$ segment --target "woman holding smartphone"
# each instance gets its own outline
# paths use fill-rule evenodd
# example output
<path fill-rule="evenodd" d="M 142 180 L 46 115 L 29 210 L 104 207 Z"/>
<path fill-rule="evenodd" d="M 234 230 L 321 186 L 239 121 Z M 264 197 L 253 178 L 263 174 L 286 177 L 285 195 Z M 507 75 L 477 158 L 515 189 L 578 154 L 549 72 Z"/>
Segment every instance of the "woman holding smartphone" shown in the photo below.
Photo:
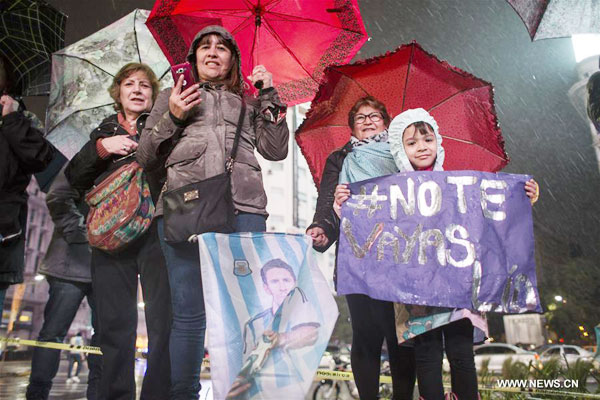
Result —
<path fill-rule="evenodd" d="M 208 26 L 198 33 L 192 43 L 187 57 L 197 82 L 183 90 L 183 76 L 179 77 L 174 88 L 161 92 L 147 121 L 137 152 L 138 163 L 147 168 L 156 169 L 166 168 L 167 183 L 163 190 L 171 190 L 225 173 L 225 163 L 233 145 L 237 124 L 241 121 L 239 144 L 230 177 L 232 198 L 235 211 L 235 228 L 237 232 L 266 230 L 266 195 L 264 191 L 260 167 L 254 153 L 255 148 L 265 159 L 273 161 L 283 160 L 287 155 L 289 133 L 285 120 L 286 105 L 282 104 L 272 84 L 272 75 L 262 66 L 256 66 L 251 77 L 252 82 L 263 81 L 263 86 L 257 98 L 246 98 L 246 112 L 240 119 L 243 101 L 243 79 L 241 73 L 240 51 L 232 35 L 221 26 Z M 197 244 L 187 242 L 175 244 L 165 242 L 164 218 L 158 218 L 159 235 L 168 270 L 172 296 L 173 322 L 170 343 L 172 379 L 171 399 L 197 399 L 200 387 L 199 377 L 203 353 L 206 322 Z M 157 203 L 157 215 L 163 215 L 162 196 Z"/>

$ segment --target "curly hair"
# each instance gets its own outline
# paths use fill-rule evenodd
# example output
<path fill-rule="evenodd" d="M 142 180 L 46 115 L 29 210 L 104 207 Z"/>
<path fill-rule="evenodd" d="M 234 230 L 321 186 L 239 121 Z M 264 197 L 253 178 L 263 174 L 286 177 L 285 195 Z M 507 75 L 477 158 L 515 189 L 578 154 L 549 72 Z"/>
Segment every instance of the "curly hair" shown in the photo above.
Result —
<path fill-rule="evenodd" d="M 0 94 L 6 93 L 13 96 L 17 96 L 21 94 L 19 89 L 16 85 L 16 78 L 12 66 L 8 60 L 2 55 L 0 55 Z"/>
<path fill-rule="evenodd" d="M 383 119 L 385 127 L 388 128 L 390 124 L 391 120 L 390 116 L 384 104 L 375 98 L 371 96 L 366 96 L 359 99 L 354 105 L 351 109 L 348 114 L 348 125 L 352 130 L 354 126 L 354 118 L 358 111 L 362 106 L 370 106 L 375 109 L 381 112 Z"/>
<path fill-rule="evenodd" d="M 133 62 L 125 65 L 120 69 L 114 77 L 111 85 L 108 90 L 111 97 L 115 102 L 114 107 L 117 112 L 122 112 L 123 108 L 120 99 L 120 86 L 122 82 L 135 72 L 142 71 L 149 80 L 152 88 L 152 103 L 153 105 L 159 93 L 159 82 L 154 72 L 147 64 Z"/>
<path fill-rule="evenodd" d="M 387 111 L 384 104 L 372 96 L 366 96 L 362 97 L 356 101 L 348 113 L 348 125 L 352 130 L 354 127 L 354 117 L 358 111 L 362 106 L 370 106 L 380 112 L 383 118 L 383 122 L 386 128 L 389 128 L 391 120 L 390 115 Z"/>

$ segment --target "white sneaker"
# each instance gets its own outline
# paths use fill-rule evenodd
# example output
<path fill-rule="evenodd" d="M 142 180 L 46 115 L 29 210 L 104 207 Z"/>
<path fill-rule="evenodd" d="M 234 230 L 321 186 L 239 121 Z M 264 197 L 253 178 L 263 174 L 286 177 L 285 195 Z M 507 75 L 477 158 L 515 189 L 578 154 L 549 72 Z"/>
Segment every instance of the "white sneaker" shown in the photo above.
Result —
<path fill-rule="evenodd" d="M 76 376 L 72 377 L 72 378 L 75 383 L 79 383 L 80 382 L 80 378 L 77 376 Z"/>
<path fill-rule="evenodd" d="M 66 383 L 72 383 L 73 382 L 73 378 L 68 378 L 66 381 Z"/>

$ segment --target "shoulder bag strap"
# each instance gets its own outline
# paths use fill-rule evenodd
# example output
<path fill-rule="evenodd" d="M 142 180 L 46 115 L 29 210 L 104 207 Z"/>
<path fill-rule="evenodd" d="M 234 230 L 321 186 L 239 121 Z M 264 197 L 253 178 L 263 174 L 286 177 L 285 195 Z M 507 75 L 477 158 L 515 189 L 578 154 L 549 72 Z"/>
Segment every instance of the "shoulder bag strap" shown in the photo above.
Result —
<path fill-rule="evenodd" d="M 243 123 L 246 112 L 246 103 L 244 98 L 242 95 L 241 104 L 241 110 L 237 124 L 235 136 L 230 155 L 226 162 L 225 168 L 228 174 L 231 174 L 235 160 Z"/>

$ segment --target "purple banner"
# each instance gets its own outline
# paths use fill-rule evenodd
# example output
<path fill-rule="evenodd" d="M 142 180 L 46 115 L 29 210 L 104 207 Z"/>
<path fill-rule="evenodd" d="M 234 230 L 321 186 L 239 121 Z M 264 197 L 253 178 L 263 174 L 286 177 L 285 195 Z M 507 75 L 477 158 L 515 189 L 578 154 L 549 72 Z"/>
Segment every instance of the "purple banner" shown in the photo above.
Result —
<path fill-rule="evenodd" d="M 350 184 L 352 196 L 343 206 L 337 262 L 338 274 L 338 294 L 362 293 L 377 299 L 411 304 L 465 308 L 476 310 L 515 313 L 541 310 L 535 272 L 534 245 L 531 206 L 524 190 L 524 183 L 531 177 L 524 175 L 467 171 L 447 171 L 443 172 L 417 172 L 401 173 Z"/>

